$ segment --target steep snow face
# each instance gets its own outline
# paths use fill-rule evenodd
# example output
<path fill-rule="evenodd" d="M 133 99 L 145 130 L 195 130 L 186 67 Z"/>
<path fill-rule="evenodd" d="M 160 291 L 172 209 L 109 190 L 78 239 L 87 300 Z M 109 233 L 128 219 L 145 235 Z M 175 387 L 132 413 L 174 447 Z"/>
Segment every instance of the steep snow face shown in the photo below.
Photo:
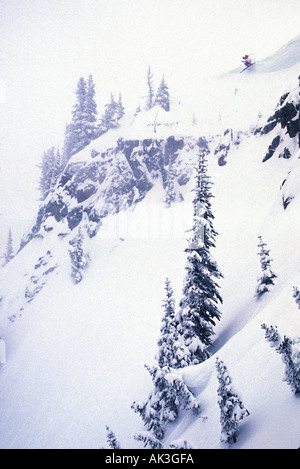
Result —
<path fill-rule="evenodd" d="M 215 227 L 219 234 L 213 254 L 224 276 L 220 282 L 223 304 L 210 359 L 199 365 L 182 369 L 182 378 L 200 402 L 201 414 L 197 417 L 183 411 L 177 420 L 168 427 L 163 445 L 167 448 L 172 442 L 187 440 L 194 448 L 221 448 L 215 360 L 217 356 L 225 362 L 234 385 L 250 414 L 242 425 L 235 448 L 295 448 L 299 446 L 299 400 L 283 381 L 284 364 L 265 339 L 260 324 L 277 325 L 279 332 L 294 339 L 295 348 L 293 352 L 297 359 L 300 328 L 299 308 L 293 297 L 293 286 L 300 286 L 298 218 L 300 201 L 298 183 L 299 161 L 297 125 L 298 95 L 297 72 L 291 68 L 270 73 L 267 81 L 263 73 L 226 76 L 208 84 L 205 92 L 199 90 L 199 106 L 190 109 L 180 103 L 174 104 L 169 114 L 158 108 L 122 120 L 122 125 L 99 138 L 71 159 L 55 189 L 42 204 L 33 229 L 23 241 L 23 248 L 0 273 L 0 333 L 6 344 L 7 362 L 0 367 L 0 447 L 5 448 L 97 448 L 107 446 L 105 424 L 116 433 L 123 448 L 141 447 L 133 435 L 144 429 L 141 420 L 130 408 L 133 401 L 146 399 L 151 389 L 151 381 L 143 365 L 152 363 L 157 351 L 165 278 L 170 277 L 176 297 L 176 310 L 181 297 L 186 259 L 186 232 L 192 225 L 193 174 L 199 148 L 207 147 L 209 171 L 213 181 Z M 270 250 L 277 277 L 273 289 L 258 300 L 255 296 L 260 267 L 258 254 L 258 234 L 262 235 Z M 72 269 L 69 252 L 80 232 L 83 237 L 82 249 L 87 260 L 80 283 L 74 284 L 71 278 Z"/>
<path fill-rule="evenodd" d="M 300 36 L 298 36 L 291 41 L 280 49 L 272 56 L 257 64 L 259 71 L 267 72 L 271 72 L 286 69 L 298 64 L 299 60 L 300 52 Z"/>

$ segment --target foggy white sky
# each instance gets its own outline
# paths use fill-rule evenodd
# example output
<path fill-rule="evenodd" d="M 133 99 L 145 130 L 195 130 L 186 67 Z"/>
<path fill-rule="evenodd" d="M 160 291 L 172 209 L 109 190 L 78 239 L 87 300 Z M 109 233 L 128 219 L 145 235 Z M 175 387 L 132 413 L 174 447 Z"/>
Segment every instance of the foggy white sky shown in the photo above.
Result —
<path fill-rule="evenodd" d="M 254 53 L 257 61 L 273 53 L 280 47 L 299 34 L 300 0 L 0 0 L 0 119 L 0 218 L 5 227 L 15 218 L 7 198 L 17 201 L 17 216 L 26 219 L 28 208 L 33 207 L 39 194 L 35 190 L 39 173 L 36 168 L 42 154 L 49 146 L 61 144 L 66 122 L 70 116 L 75 97 L 74 92 L 79 77 L 92 73 L 96 86 L 96 98 L 100 113 L 112 90 L 116 94 L 121 90 L 125 106 L 136 108 L 140 97 L 146 93 L 145 79 L 148 64 L 152 69 L 158 83 L 163 72 L 171 92 L 175 92 L 180 100 L 186 88 L 196 86 L 201 76 L 223 72 L 241 66 L 241 56 L 246 53 Z"/>

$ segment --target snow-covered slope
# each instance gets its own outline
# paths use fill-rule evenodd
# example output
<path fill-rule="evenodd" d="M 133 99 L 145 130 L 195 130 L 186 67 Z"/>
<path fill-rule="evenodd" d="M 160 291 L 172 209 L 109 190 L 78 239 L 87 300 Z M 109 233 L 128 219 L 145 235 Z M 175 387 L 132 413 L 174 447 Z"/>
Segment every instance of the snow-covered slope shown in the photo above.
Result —
<path fill-rule="evenodd" d="M 278 52 L 257 64 L 259 71 L 268 72 L 276 71 L 285 69 L 293 66 L 299 63 L 300 51 L 300 36 L 298 36 L 281 48 Z"/>
<path fill-rule="evenodd" d="M 119 129 L 112 130 L 72 157 L 54 192 L 42 204 L 33 230 L 24 237 L 23 248 L 0 272 L 0 333 L 7 346 L 7 363 L 0 368 L 0 447 L 5 448 L 98 448 L 107 446 L 105 424 L 114 429 L 124 449 L 142 447 L 133 436 L 144 428 L 140 419 L 131 409 L 132 401 L 146 399 L 152 384 L 143 364 L 151 364 L 156 354 L 162 311 L 165 278 L 169 276 L 174 289 L 178 308 L 185 272 L 187 231 L 192 222 L 193 177 L 199 146 L 209 147 L 209 171 L 213 181 L 215 227 L 219 234 L 213 254 L 225 278 L 220 282 L 223 301 L 221 322 L 217 324 L 212 358 L 201 364 L 181 370 L 186 384 L 199 399 L 201 414 L 197 417 L 185 412 L 167 429 L 164 447 L 174 440 L 185 439 L 196 448 L 221 448 L 215 360 L 218 355 L 226 364 L 234 384 L 250 414 L 243 424 L 235 448 L 297 448 L 300 440 L 299 397 L 294 395 L 283 381 L 284 364 L 265 339 L 260 324 L 277 325 L 281 335 L 300 337 L 300 313 L 293 297 L 293 286 L 300 287 L 299 218 L 299 162 L 298 135 L 291 136 L 297 117 L 289 103 L 296 109 L 298 86 L 298 61 L 287 59 L 287 51 L 297 51 L 299 39 L 276 54 L 278 67 L 270 67 L 268 77 L 257 68 L 248 74 L 228 74 L 200 88 L 193 107 L 175 101 L 169 114 L 159 108 L 124 118 Z M 260 268 L 257 250 L 257 234 L 262 234 L 270 249 L 277 278 L 273 290 L 258 300 L 254 297 Z M 83 236 L 83 248 L 89 265 L 82 271 L 83 280 L 75 285 L 71 280 L 70 250 L 79 231 Z M 175 201 L 168 208 L 164 202 L 170 167 L 174 170 Z"/>

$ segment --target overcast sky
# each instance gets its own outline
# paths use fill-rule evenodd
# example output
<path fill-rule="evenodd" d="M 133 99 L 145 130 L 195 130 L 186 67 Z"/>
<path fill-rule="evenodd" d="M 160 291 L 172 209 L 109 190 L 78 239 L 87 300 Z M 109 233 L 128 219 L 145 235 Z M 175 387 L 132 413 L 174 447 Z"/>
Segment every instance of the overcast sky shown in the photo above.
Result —
<path fill-rule="evenodd" d="M 121 90 L 125 106 L 136 107 L 141 96 L 146 93 L 146 72 L 149 64 L 158 83 L 163 72 L 171 92 L 184 93 L 186 87 L 195 87 L 202 76 L 225 72 L 241 65 L 242 54 L 251 53 L 258 60 L 271 54 L 294 37 L 300 34 L 300 0 L 0 0 L 0 119 L 0 212 L 5 223 L 9 220 L 11 208 L 4 199 L 8 197 L 20 198 L 19 217 L 23 211 L 25 218 L 28 204 L 33 204 L 39 194 L 34 190 L 38 186 L 36 165 L 41 159 L 42 152 L 50 146 L 61 144 L 66 121 L 69 119 L 75 97 L 74 92 L 79 77 L 93 75 L 96 87 L 96 98 L 100 113 L 111 92 L 117 94 Z M 25 198 L 23 188 L 29 188 Z"/>

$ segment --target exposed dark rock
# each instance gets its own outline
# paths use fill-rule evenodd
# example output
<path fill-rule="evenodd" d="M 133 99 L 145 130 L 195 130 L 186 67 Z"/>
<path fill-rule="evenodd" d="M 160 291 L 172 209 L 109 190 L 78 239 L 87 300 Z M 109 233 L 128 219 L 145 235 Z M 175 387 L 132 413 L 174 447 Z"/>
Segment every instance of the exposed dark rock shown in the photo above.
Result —
<path fill-rule="evenodd" d="M 206 139 L 202 137 L 201 136 L 198 140 L 197 145 L 202 149 L 206 149 L 207 151 L 209 150 L 208 147 L 208 143 Z"/>
<path fill-rule="evenodd" d="M 220 156 L 222 157 L 219 157 L 218 161 L 218 165 L 221 166 L 225 166 L 227 163 L 224 156 Z"/>
<path fill-rule="evenodd" d="M 180 186 L 184 186 L 185 185 L 189 182 L 190 178 L 190 177 L 187 173 L 183 173 L 178 177 L 177 181 Z"/>
<path fill-rule="evenodd" d="M 185 139 L 181 138 L 177 140 L 174 136 L 170 136 L 167 140 L 165 146 L 165 164 L 168 166 L 170 158 L 172 163 L 175 161 L 179 154 L 179 152 L 184 146 L 184 140 Z"/>
<path fill-rule="evenodd" d="M 271 144 L 268 148 L 268 152 L 267 153 L 263 159 L 262 161 L 264 162 L 270 159 L 273 155 L 277 147 L 279 146 L 280 142 L 280 137 L 278 134 L 273 140 Z"/>
<path fill-rule="evenodd" d="M 275 121 L 271 122 L 268 124 L 267 124 L 262 128 L 261 133 L 263 135 L 267 134 L 274 129 L 277 124 L 277 123 L 276 119 Z"/>
<path fill-rule="evenodd" d="M 79 163 L 69 163 L 66 167 L 63 173 L 59 179 L 58 182 L 58 187 L 62 187 L 66 185 L 67 183 L 80 168 L 81 167 L 81 163 L 77 162 Z"/>
<path fill-rule="evenodd" d="M 284 196 L 282 199 L 284 210 L 286 210 L 288 206 L 294 198 L 295 197 L 287 197 L 285 200 Z"/>
<path fill-rule="evenodd" d="M 88 215 L 87 232 L 92 238 L 101 224 L 101 219 L 111 213 L 115 213 L 143 199 L 147 193 L 153 186 L 153 180 L 157 178 L 161 179 L 163 187 L 167 187 L 170 171 L 174 179 L 175 187 L 182 186 L 189 182 L 191 175 L 189 162 L 185 163 L 184 159 L 179 159 L 180 152 L 187 145 L 187 150 L 192 149 L 197 145 L 208 150 L 208 143 L 204 137 L 200 137 L 198 141 L 190 139 L 186 143 L 183 138 L 171 136 L 166 139 L 125 140 L 120 137 L 115 148 L 110 148 L 100 153 L 95 150 L 91 151 L 91 157 L 96 158 L 88 163 L 79 161 L 74 163 L 70 160 L 59 180 L 57 187 L 52 198 L 42 205 L 39 211 L 36 223 L 32 231 L 35 236 L 43 225 L 47 230 L 49 225 L 44 223 L 47 218 L 53 216 L 58 223 L 66 217 L 70 231 L 80 224 L 83 219 L 83 211 Z M 89 203 L 89 198 L 99 192 L 97 210 L 94 210 L 93 204 Z M 63 229 L 59 235 L 63 238 L 66 234 Z M 88 207 L 83 208 L 82 203 L 87 201 Z M 48 229 L 53 229 L 51 223 Z"/>
<path fill-rule="evenodd" d="M 129 160 L 134 148 L 139 146 L 139 140 L 128 140 L 130 141 L 125 141 L 124 144 L 123 148 L 121 148 L 127 159 L 128 160 Z"/>
<path fill-rule="evenodd" d="M 285 147 L 282 153 L 279 154 L 279 158 L 289 159 L 292 156 L 290 151 L 289 149 Z"/>
<path fill-rule="evenodd" d="M 40 230 L 40 228 L 45 216 L 45 207 L 43 204 L 39 209 L 37 217 L 36 222 L 32 229 L 32 233 L 35 234 Z"/>
<path fill-rule="evenodd" d="M 283 106 L 282 108 L 277 111 L 276 110 L 275 116 L 280 122 L 281 123 L 281 127 L 284 128 L 286 127 L 289 121 L 290 121 L 297 115 L 297 111 L 293 103 L 288 102 L 288 103 Z"/>
<path fill-rule="evenodd" d="M 96 182 L 99 178 L 99 174 L 98 167 L 97 163 L 94 162 L 90 164 L 79 169 L 76 173 L 74 177 L 74 182 L 77 183 L 83 182 L 89 179 L 94 182 Z"/>
<path fill-rule="evenodd" d="M 287 131 L 291 139 L 295 137 L 299 134 L 300 130 L 300 120 L 298 117 L 298 119 L 291 121 L 287 123 Z"/>
<path fill-rule="evenodd" d="M 67 219 L 69 228 L 72 230 L 77 226 L 78 226 L 82 219 L 83 213 L 82 208 L 81 206 L 73 208 L 69 213 L 68 212 Z"/>
<path fill-rule="evenodd" d="M 140 195 L 145 195 L 153 186 L 153 185 L 148 179 L 145 173 L 141 178 L 136 181 L 136 187 L 138 188 Z"/>
<path fill-rule="evenodd" d="M 162 141 L 156 140 L 152 140 L 150 145 L 146 146 L 143 140 L 143 161 L 152 177 L 156 177 L 160 174 L 165 165 L 165 156 Z"/>
<path fill-rule="evenodd" d="M 100 153 L 95 150 L 92 150 L 91 153 L 91 157 L 94 158 L 100 154 Z"/>
<path fill-rule="evenodd" d="M 76 193 L 77 202 L 80 203 L 81 203 L 86 200 L 90 197 L 97 192 L 97 188 L 94 184 L 90 183 L 91 184 L 88 184 L 83 188 L 77 190 Z"/>
<path fill-rule="evenodd" d="M 61 196 L 59 194 L 57 197 L 50 200 L 47 205 L 45 209 L 45 215 L 46 217 L 53 216 L 57 222 L 61 221 L 67 215 L 68 211 L 67 205 L 64 202 Z"/>
<path fill-rule="evenodd" d="M 279 103 L 280 106 L 284 105 L 283 104 L 286 100 L 290 93 L 288 92 L 286 93 L 282 96 L 281 97 Z"/>

